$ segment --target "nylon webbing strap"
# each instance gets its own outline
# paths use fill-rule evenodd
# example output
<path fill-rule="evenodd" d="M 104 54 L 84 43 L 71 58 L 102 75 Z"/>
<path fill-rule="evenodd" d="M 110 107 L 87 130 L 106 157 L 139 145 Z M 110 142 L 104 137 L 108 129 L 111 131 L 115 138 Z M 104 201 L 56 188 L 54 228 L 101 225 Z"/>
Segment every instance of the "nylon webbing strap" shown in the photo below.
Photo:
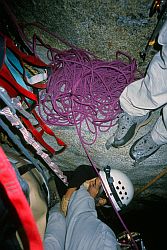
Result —
<path fill-rule="evenodd" d="M 17 213 L 19 219 L 22 225 L 29 242 L 29 249 L 32 250 L 42 250 L 44 249 L 42 243 L 35 221 L 33 217 L 32 212 L 26 199 L 23 193 L 19 183 L 16 176 L 15 172 L 11 165 L 2 148 L 0 146 L 0 182 L 4 188 L 7 196 L 15 209 Z"/>
<path fill-rule="evenodd" d="M 40 133 L 31 123 L 31 122 L 24 117 L 22 117 L 23 122 L 30 131 L 34 136 L 36 140 L 40 142 L 43 147 L 52 154 L 56 153 L 57 154 L 62 152 L 66 149 L 66 145 L 61 139 L 56 136 L 53 132 L 40 118 L 36 113 L 34 109 L 38 102 L 38 90 L 41 88 L 46 88 L 46 84 L 43 84 L 39 81 L 47 79 L 47 73 L 46 68 L 49 69 L 51 67 L 44 63 L 41 59 L 34 55 L 28 55 L 21 51 L 14 43 L 11 39 L 5 36 L 0 32 L 0 57 L 1 53 L 3 57 L 2 63 L 0 58 L 0 64 L 2 68 L 0 72 L 0 86 L 6 90 L 10 97 L 20 96 L 22 101 L 26 102 L 28 106 L 28 110 L 32 112 L 35 118 L 38 122 L 41 128 Z M 56 151 L 44 140 L 42 136 L 43 136 L 44 132 L 52 136 L 54 136 L 58 145 L 62 146 L 61 150 Z M 35 67 L 41 73 L 39 74 L 32 73 L 32 68 Z M 31 84 L 28 84 L 30 80 Z M 34 88 L 30 86 L 32 84 Z M 23 66 L 26 64 L 26 67 Z"/>
<path fill-rule="evenodd" d="M 32 136 L 28 131 L 23 125 L 20 120 L 16 114 L 12 114 L 12 113 L 9 108 L 10 107 L 4 107 L 0 112 L 0 114 L 5 115 L 8 120 L 9 120 L 12 125 L 13 126 L 18 127 L 19 130 L 22 134 L 24 138 L 27 143 L 33 146 L 37 153 L 47 164 L 50 169 L 52 169 L 55 174 L 66 184 L 67 184 L 67 179 L 66 177 L 60 169 L 51 159 L 48 154 L 45 153 L 42 148 L 40 144 L 36 142 Z"/>
<path fill-rule="evenodd" d="M 42 171 L 42 166 L 39 165 L 37 160 L 33 157 L 31 155 L 29 152 L 24 146 L 19 138 L 20 137 L 17 137 L 3 121 L 0 117 L 0 128 L 1 126 L 3 130 L 6 131 L 6 132 L 11 140 L 12 140 L 14 144 L 18 147 L 28 160 L 30 160 L 35 167 L 36 167 L 39 172 L 39 174 L 43 176 L 43 180 L 46 188 L 47 193 L 48 203 L 50 202 L 50 195 L 47 184 L 47 178 L 43 170 Z"/>
<path fill-rule="evenodd" d="M 54 133 L 45 123 L 40 117 L 35 110 L 35 108 L 32 112 L 32 113 L 36 119 L 39 123 L 39 125 L 40 125 L 42 129 L 40 133 L 43 134 L 45 131 L 48 135 L 53 136 L 54 136 L 59 146 L 63 146 L 64 148 L 64 150 L 67 146 L 61 139 L 57 137 Z"/>
<path fill-rule="evenodd" d="M 0 64 L 1 68 L 0 77 L 1 79 L 0 86 L 4 87 L 7 91 L 11 97 L 21 96 L 26 98 L 28 102 L 30 102 L 32 108 L 32 104 L 37 104 L 38 102 L 38 98 L 37 96 L 31 88 L 27 85 L 28 84 L 30 79 L 31 84 L 30 85 L 34 82 L 35 82 L 35 88 L 41 87 L 44 88 L 44 86 L 40 84 L 38 87 L 37 83 L 38 85 L 38 80 L 46 80 L 47 76 L 45 69 L 50 67 L 39 58 L 35 55 L 28 55 L 20 50 L 14 43 L 11 39 L 0 32 L 0 46 L 1 44 L 0 52 L 0 56 L 1 54 L 3 59 L 0 59 Z M 37 76 L 33 76 L 29 78 L 27 78 L 28 71 L 24 68 L 24 63 L 27 63 L 33 66 L 39 67 L 43 72 Z"/>

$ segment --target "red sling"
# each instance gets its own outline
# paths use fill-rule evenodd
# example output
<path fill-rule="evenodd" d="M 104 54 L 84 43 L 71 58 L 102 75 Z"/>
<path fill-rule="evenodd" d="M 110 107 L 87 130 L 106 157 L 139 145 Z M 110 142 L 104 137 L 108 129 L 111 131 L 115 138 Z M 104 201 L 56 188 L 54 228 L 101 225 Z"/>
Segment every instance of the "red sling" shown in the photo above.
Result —
<path fill-rule="evenodd" d="M 16 212 L 21 223 L 29 243 L 29 250 L 44 250 L 43 246 L 42 241 L 39 234 L 32 212 L 26 199 L 24 194 L 18 181 L 14 170 L 11 165 L 2 148 L 0 148 L 0 182 L 3 187 L 5 191 L 7 196 Z M 22 243 L 24 244 L 24 239 Z"/>

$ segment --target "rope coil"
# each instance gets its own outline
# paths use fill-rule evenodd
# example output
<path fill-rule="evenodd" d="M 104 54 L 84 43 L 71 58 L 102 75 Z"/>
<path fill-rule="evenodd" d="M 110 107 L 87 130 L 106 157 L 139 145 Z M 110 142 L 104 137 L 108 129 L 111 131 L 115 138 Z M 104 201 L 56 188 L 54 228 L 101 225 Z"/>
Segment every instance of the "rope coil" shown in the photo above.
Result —
<path fill-rule="evenodd" d="M 98 132 L 107 131 L 114 125 L 114 121 L 117 117 L 117 116 L 121 111 L 119 104 L 119 97 L 124 88 L 135 79 L 136 65 L 136 61 L 131 59 L 129 56 L 118 51 L 116 55 L 116 60 L 108 62 L 99 59 L 84 50 L 71 48 L 72 49 L 60 52 L 51 51 L 52 65 L 52 72 L 48 80 L 47 86 L 46 90 L 41 91 L 39 98 L 39 111 L 40 115 L 47 124 L 59 126 L 77 126 L 80 136 L 86 145 L 91 145 L 96 141 Z M 118 55 L 122 54 L 128 58 L 130 62 L 124 62 L 118 59 Z M 84 139 L 84 130 L 88 132 L 90 141 Z"/>

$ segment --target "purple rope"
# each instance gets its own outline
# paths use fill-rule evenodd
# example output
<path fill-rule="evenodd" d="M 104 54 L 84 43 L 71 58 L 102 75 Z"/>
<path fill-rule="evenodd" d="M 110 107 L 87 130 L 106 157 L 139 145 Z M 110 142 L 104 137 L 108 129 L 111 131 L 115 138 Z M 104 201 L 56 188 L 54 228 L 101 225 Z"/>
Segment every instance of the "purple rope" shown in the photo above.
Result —
<path fill-rule="evenodd" d="M 45 122 L 50 125 L 63 126 L 77 126 L 80 137 L 86 145 L 90 145 L 95 142 L 99 131 L 107 131 L 114 125 L 114 121 L 117 117 L 121 110 L 119 103 L 119 97 L 124 88 L 131 82 L 135 80 L 135 74 L 137 69 L 135 59 L 131 60 L 129 56 L 125 54 L 124 55 L 128 57 L 130 63 L 126 63 L 118 59 L 110 62 L 103 61 L 96 58 L 91 54 L 83 50 L 82 49 L 72 49 L 59 52 L 50 51 L 53 60 L 51 64 L 53 65 L 51 74 L 48 80 L 47 89 L 40 93 L 39 102 L 39 111 L 40 115 Z M 88 131 L 91 137 L 90 141 L 84 139 L 84 127 Z M 117 54 L 123 54 L 120 52 L 117 52 Z"/>
<path fill-rule="evenodd" d="M 108 131 L 114 124 L 114 120 L 121 111 L 119 104 L 119 97 L 124 88 L 130 83 L 135 80 L 136 66 L 136 61 L 125 53 L 118 51 L 116 54 L 117 60 L 109 62 L 97 59 L 92 53 L 78 48 L 62 38 L 57 34 L 49 31 L 39 23 L 30 23 L 24 26 L 24 28 L 31 25 L 34 26 L 56 38 L 68 47 L 70 47 L 70 50 L 61 51 L 46 44 L 34 33 L 33 42 L 28 40 L 24 32 L 17 23 L 16 17 L 15 17 L 5 1 L 2 1 L 5 8 L 14 24 L 20 36 L 32 53 L 36 54 L 36 47 L 41 46 L 47 48 L 47 55 L 50 62 L 50 67 L 52 64 L 52 73 L 48 80 L 47 90 L 40 93 L 39 104 L 39 112 L 43 120 L 49 125 L 64 126 L 77 126 L 81 138 L 85 144 L 90 145 L 95 142 L 99 131 Z M 88 142 L 84 138 L 84 131 L 85 125 L 90 134 L 89 139 L 92 134 L 92 140 Z M 129 64 L 117 59 L 119 54 L 126 56 L 129 60 Z"/>

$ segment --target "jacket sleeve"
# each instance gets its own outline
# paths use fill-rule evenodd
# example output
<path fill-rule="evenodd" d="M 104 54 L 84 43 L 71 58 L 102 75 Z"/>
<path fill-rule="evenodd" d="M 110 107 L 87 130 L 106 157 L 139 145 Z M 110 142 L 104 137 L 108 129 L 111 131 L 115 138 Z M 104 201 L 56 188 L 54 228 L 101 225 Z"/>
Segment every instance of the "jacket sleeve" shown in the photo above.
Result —
<path fill-rule="evenodd" d="M 60 212 L 60 204 L 58 203 L 50 210 L 49 214 L 48 221 L 44 238 L 44 243 L 43 241 L 44 249 L 47 250 L 64 250 L 65 239 L 66 229 L 66 224 L 64 215 Z"/>
<path fill-rule="evenodd" d="M 95 207 L 95 203 L 93 197 L 91 197 L 89 193 L 82 185 L 79 190 L 75 191 L 72 196 L 70 201 L 67 215 L 66 220 L 67 231 L 66 236 L 66 249 L 71 250 L 78 249 L 101 250 L 120 250 L 116 237 L 112 229 L 107 225 L 97 218 L 97 213 Z"/>
<path fill-rule="evenodd" d="M 104 243 L 104 249 L 102 250 L 112 250 L 110 249 L 117 250 L 121 250 L 121 248 L 119 244 L 116 239 L 114 232 L 111 231 L 113 230 L 109 231 L 111 230 L 107 230 L 105 233 L 104 240 L 105 238 Z"/>
<path fill-rule="evenodd" d="M 78 190 L 73 193 L 69 202 L 67 215 L 66 218 L 66 223 L 68 224 L 69 221 L 75 217 L 77 217 L 84 212 L 91 212 L 95 214 L 96 217 L 95 203 L 93 197 L 90 196 L 90 195 L 84 186 L 82 185 Z"/>

